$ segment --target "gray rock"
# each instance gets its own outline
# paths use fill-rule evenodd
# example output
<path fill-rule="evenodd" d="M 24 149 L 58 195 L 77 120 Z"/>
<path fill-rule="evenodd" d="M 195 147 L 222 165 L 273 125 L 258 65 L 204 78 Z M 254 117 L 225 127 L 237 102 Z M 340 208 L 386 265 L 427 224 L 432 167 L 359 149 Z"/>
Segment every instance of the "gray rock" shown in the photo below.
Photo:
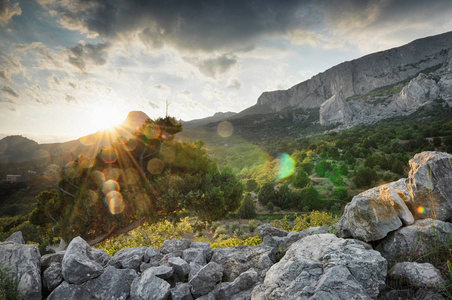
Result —
<path fill-rule="evenodd" d="M 54 253 L 43 255 L 41 258 L 41 266 L 42 268 L 46 268 L 50 266 L 53 263 L 57 263 L 61 264 L 65 253 L 65 251 L 61 251 L 61 252 Z"/>
<path fill-rule="evenodd" d="M 144 261 L 145 253 L 148 249 L 147 247 L 138 247 L 136 248 L 128 248 L 122 249 L 115 253 L 111 259 L 109 264 L 117 268 L 122 269 L 133 269 L 139 272 L 141 263 Z"/>
<path fill-rule="evenodd" d="M 137 276 L 138 276 L 135 270 L 129 269 L 118 269 L 112 266 L 108 266 L 105 270 L 99 277 L 84 284 L 83 287 L 92 298 L 97 299 L 115 300 L 116 299 L 128 299 L 130 294 L 131 285 Z"/>
<path fill-rule="evenodd" d="M 367 250 L 359 243 L 354 240 L 347 240 L 339 238 L 331 234 L 321 234 L 309 236 L 293 244 L 281 261 L 271 267 L 267 273 L 263 284 L 257 286 L 253 291 L 252 299 L 367 299 L 376 298 L 380 291 L 385 285 L 385 279 L 387 271 L 387 262 L 377 251 Z"/>
<path fill-rule="evenodd" d="M 103 271 L 103 265 L 97 261 L 99 251 L 94 251 L 89 245 L 89 244 L 80 237 L 75 237 L 70 243 L 63 258 L 62 265 L 62 270 L 63 278 L 69 283 L 79 284 L 97 277 L 101 275 Z"/>
<path fill-rule="evenodd" d="M 206 258 L 206 262 L 209 262 L 212 256 L 212 250 L 209 243 L 205 242 L 193 242 L 190 246 L 190 248 L 202 249 Z"/>
<path fill-rule="evenodd" d="M 259 226 L 258 226 L 256 230 L 259 236 L 263 239 L 267 236 L 276 237 L 284 237 L 288 235 L 290 233 L 287 231 L 278 229 L 268 224 L 264 224 Z"/>
<path fill-rule="evenodd" d="M 439 270 L 429 263 L 404 262 L 400 262 L 392 267 L 389 273 L 390 277 L 407 280 L 410 284 L 415 287 L 422 288 L 422 287 L 437 290 L 444 288 L 446 282 L 443 278 Z"/>
<path fill-rule="evenodd" d="M 55 262 L 54 262 L 43 272 L 42 277 L 42 282 L 43 286 L 46 290 L 50 292 L 54 290 L 63 280 L 62 273 L 62 268 L 61 263 Z"/>
<path fill-rule="evenodd" d="M 135 278 L 131 286 L 131 290 L 130 297 L 131 300 L 166 300 L 170 293 L 170 284 L 164 280 L 156 277 L 149 269 L 142 273 L 140 277 Z"/>
<path fill-rule="evenodd" d="M 445 221 L 452 217 L 452 184 L 450 184 L 452 180 L 452 155 L 445 153 L 431 151 L 433 152 L 424 152 L 416 154 L 410 161 L 410 170 L 407 182 L 407 188 L 410 194 L 411 198 L 409 202 L 415 214 L 416 219 L 422 218 L 423 219 L 430 218 Z M 424 207 L 426 212 L 420 213 L 423 210 L 417 210 L 418 207 Z"/>
<path fill-rule="evenodd" d="M 187 277 L 190 271 L 190 268 L 188 263 L 184 260 L 178 257 L 173 257 L 168 260 L 168 265 L 174 269 L 174 273 L 177 277 L 176 280 L 182 280 Z"/>
<path fill-rule="evenodd" d="M 337 124 L 335 123 L 346 124 L 350 124 L 352 117 L 352 112 L 343 95 L 342 92 L 337 92 L 339 93 L 335 94 L 330 98 L 321 104 L 319 113 L 320 115 L 320 124 L 322 125 Z"/>
<path fill-rule="evenodd" d="M 404 224 L 412 224 L 414 219 L 410 211 L 402 198 L 404 195 L 403 191 L 393 188 L 401 186 L 399 182 L 389 184 L 380 186 L 366 191 L 354 197 L 351 202 L 346 205 L 344 213 L 339 223 L 339 235 L 343 237 L 351 236 L 355 238 L 368 242 L 382 239 L 390 232 L 399 228 Z"/>
<path fill-rule="evenodd" d="M 0 243 L 0 263 L 4 269 L 9 269 L 13 280 L 19 283 L 18 288 L 18 295 L 20 299 L 41 299 L 42 284 L 41 283 L 41 274 L 40 261 L 41 257 L 37 245 L 26 245 L 14 242 L 20 239 L 20 235 L 15 235 L 11 240 Z"/>
<path fill-rule="evenodd" d="M 257 246 L 240 246 L 228 248 L 218 248 L 213 250 L 213 255 L 211 261 L 220 264 L 224 269 L 224 274 L 223 281 L 229 282 L 234 280 L 242 273 L 250 269 L 256 270 L 256 271 L 262 279 L 276 260 L 274 256 L 273 248 L 262 245 Z"/>
<path fill-rule="evenodd" d="M 249 299 L 251 298 L 252 291 L 256 285 L 260 282 L 260 278 L 258 274 L 255 270 L 251 269 L 241 274 L 231 283 L 226 283 L 221 285 L 218 294 L 217 299 L 232 299 L 236 300 L 244 298 Z"/>
<path fill-rule="evenodd" d="M 220 281 L 223 275 L 223 267 L 215 262 L 209 262 L 208 264 L 199 270 L 199 272 L 188 282 L 191 286 L 191 290 L 193 295 L 201 296 L 207 294 L 214 289 L 215 285 Z"/>
<path fill-rule="evenodd" d="M 157 249 L 152 246 L 147 248 L 144 254 L 144 262 L 148 263 L 152 259 L 156 257 L 161 256 L 160 250 Z M 160 257 L 157 259 L 159 260 L 162 258 Z"/>
<path fill-rule="evenodd" d="M 191 286 L 190 284 L 186 283 L 180 283 L 170 290 L 171 298 L 173 300 L 192 300 L 193 298 L 190 290 Z"/>
<path fill-rule="evenodd" d="M 173 277 L 174 270 L 172 267 L 168 266 L 159 266 L 155 267 L 152 267 L 148 269 L 146 269 L 149 274 L 152 275 L 156 276 L 162 279 L 169 279 L 172 275 Z"/>
<path fill-rule="evenodd" d="M 75 284 L 69 284 L 69 283 L 64 281 L 64 282 L 60 284 L 57 288 L 54 289 L 48 297 L 47 300 L 59 300 L 63 299 L 68 300 L 72 300 L 88 299 L 92 298 L 88 291 L 83 288 L 82 286 Z"/>
<path fill-rule="evenodd" d="M 111 258 L 105 251 L 106 250 L 101 249 L 91 248 L 90 254 L 93 260 L 98 263 L 105 268 L 106 267 L 107 267 Z"/>
<path fill-rule="evenodd" d="M 140 266 L 140 272 L 143 272 L 148 269 L 152 267 L 156 267 L 160 266 L 160 264 L 157 260 L 157 262 L 152 262 L 148 263 L 142 262 Z"/>
<path fill-rule="evenodd" d="M 13 242 L 19 244 L 25 244 L 25 242 L 21 231 L 16 231 L 18 232 L 15 232 L 8 237 L 4 242 Z"/>
<path fill-rule="evenodd" d="M 205 265 L 207 260 L 205 255 L 205 251 L 203 249 L 199 248 L 188 248 L 183 251 L 182 259 L 189 263 L 193 262 L 201 265 Z"/>
<path fill-rule="evenodd" d="M 190 281 L 199 271 L 200 270 L 205 266 L 191 262 L 189 265 L 190 269 L 188 280 Z"/>
<path fill-rule="evenodd" d="M 191 241 L 187 239 L 181 239 L 177 240 L 165 240 L 163 244 L 160 249 L 160 252 L 165 255 L 166 254 L 171 253 L 177 251 L 182 251 L 190 247 L 191 243 Z"/>
<path fill-rule="evenodd" d="M 383 257 L 393 260 L 409 257 L 411 255 L 415 255 L 419 256 L 424 255 L 430 252 L 433 246 L 448 249 L 451 241 L 452 241 L 452 224 L 437 220 L 427 219 L 417 221 L 412 225 L 403 227 L 391 233 L 378 244 L 375 249 L 381 253 Z"/>

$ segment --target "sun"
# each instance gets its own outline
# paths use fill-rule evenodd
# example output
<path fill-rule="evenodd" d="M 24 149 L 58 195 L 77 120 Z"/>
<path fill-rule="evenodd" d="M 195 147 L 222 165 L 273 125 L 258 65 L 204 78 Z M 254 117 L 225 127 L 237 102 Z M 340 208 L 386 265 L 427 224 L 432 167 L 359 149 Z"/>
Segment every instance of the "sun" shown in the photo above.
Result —
<path fill-rule="evenodd" d="M 93 115 L 93 120 L 94 126 L 96 130 L 104 130 L 111 129 L 121 123 L 124 119 L 123 113 L 121 113 L 113 109 L 107 109 L 103 108 L 96 111 Z"/>

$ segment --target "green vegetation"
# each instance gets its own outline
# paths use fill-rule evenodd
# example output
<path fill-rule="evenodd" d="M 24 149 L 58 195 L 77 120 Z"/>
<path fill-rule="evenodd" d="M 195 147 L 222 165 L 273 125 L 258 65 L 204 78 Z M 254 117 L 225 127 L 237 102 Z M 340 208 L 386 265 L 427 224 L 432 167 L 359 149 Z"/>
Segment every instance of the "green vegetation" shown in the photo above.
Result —
<path fill-rule="evenodd" d="M 18 288 L 19 282 L 15 281 L 12 277 L 11 270 L 7 268 L 4 268 L 0 263 L 0 300 L 12 300 L 19 299 L 18 290 Z"/>

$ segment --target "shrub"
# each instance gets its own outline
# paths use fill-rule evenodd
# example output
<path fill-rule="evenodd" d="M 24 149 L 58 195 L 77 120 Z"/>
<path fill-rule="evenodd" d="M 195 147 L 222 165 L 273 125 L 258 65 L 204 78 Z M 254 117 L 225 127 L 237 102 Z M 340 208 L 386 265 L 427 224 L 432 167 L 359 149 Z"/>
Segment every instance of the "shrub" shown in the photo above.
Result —
<path fill-rule="evenodd" d="M 221 226 L 219 226 L 215 231 L 214 237 L 219 237 L 221 235 L 227 234 L 227 229 L 225 227 Z"/>
<path fill-rule="evenodd" d="M 259 221 L 258 221 L 254 219 L 253 219 L 248 222 L 248 226 L 249 232 L 253 233 L 258 226 L 259 226 Z"/>
<path fill-rule="evenodd" d="M 13 279 L 13 275 L 11 274 L 11 270 L 7 268 L 3 268 L 2 264 L 0 262 L 0 300 L 4 300 L 2 299 L 8 300 L 12 300 L 19 299 L 18 294 L 18 288 L 19 282 L 18 282 Z"/>
<path fill-rule="evenodd" d="M 255 217 L 256 215 L 256 211 L 253 200 L 252 201 L 251 196 L 248 192 L 242 201 L 241 205 L 237 213 L 238 217 L 242 219 L 251 219 Z"/>
<path fill-rule="evenodd" d="M 269 212 L 272 213 L 273 213 L 274 209 L 274 204 L 272 202 L 268 202 L 266 206 Z"/>
<path fill-rule="evenodd" d="M 306 172 L 300 169 L 294 177 L 292 182 L 293 186 L 300 188 L 303 188 L 309 184 L 311 180 Z"/>

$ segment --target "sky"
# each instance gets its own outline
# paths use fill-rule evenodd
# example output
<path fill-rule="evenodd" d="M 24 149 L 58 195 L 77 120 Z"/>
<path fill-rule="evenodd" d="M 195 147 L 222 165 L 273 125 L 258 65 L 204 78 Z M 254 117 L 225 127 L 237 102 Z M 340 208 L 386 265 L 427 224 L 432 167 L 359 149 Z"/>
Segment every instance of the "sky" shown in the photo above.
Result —
<path fill-rule="evenodd" d="M 28 0 L 24 1 L 0 0 L 0 138 L 9 135 L 22 135 L 42 143 L 66 141 L 86 135 L 123 121 L 131 110 L 142 110 L 152 118 L 165 116 L 167 105 L 169 115 L 185 121 L 207 117 L 217 112 L 238 112 L 255 104 L 262 92 L 288 88 L 344 61 L 355 59 L 367 54 L 403 45 L 416 39 L 446 32 L 452 30 L 452 6 L 449 0 L 280 0 L 220 0 Z"/>

